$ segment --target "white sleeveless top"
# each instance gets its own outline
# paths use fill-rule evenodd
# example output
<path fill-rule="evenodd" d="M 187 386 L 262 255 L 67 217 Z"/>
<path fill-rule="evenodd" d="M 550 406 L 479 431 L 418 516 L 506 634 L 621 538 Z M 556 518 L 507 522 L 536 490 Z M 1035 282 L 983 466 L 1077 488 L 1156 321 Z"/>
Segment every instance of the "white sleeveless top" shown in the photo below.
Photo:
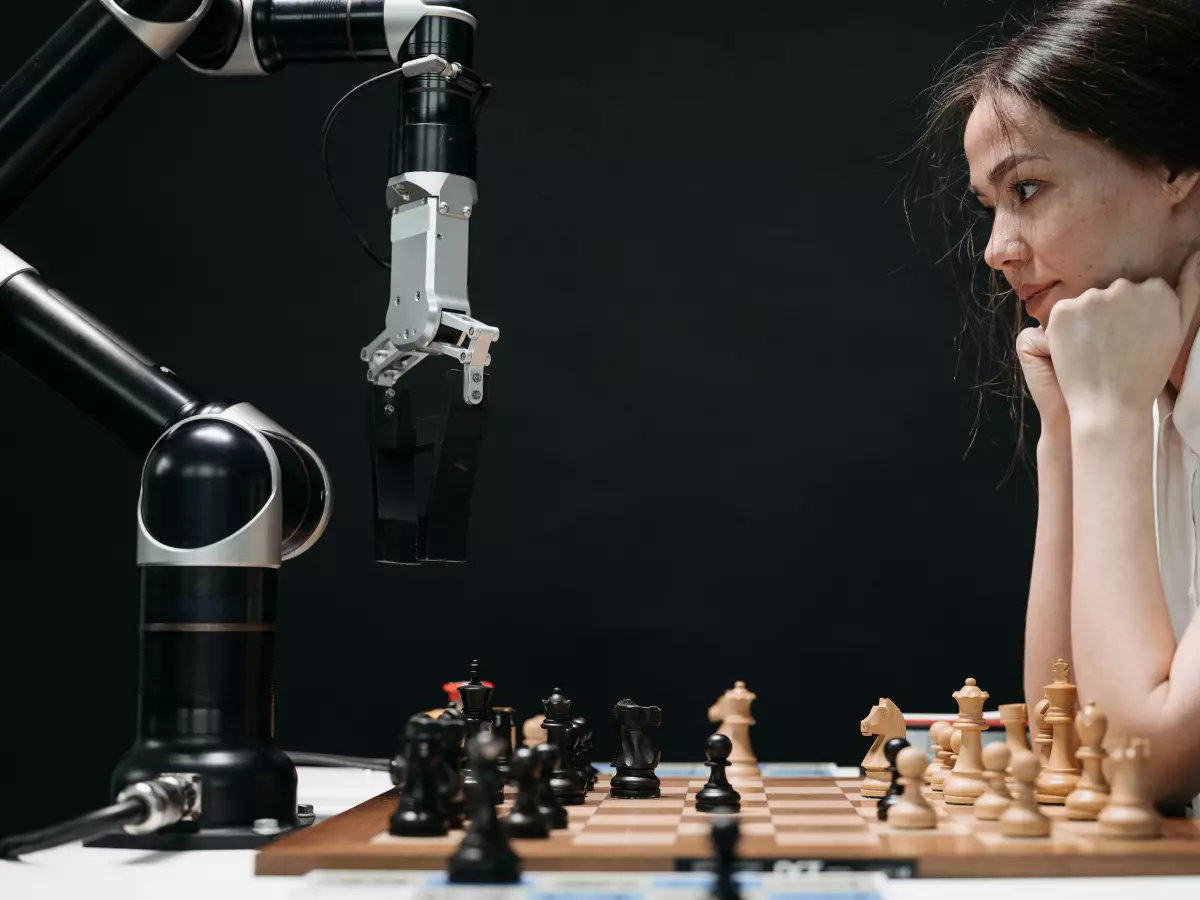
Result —
<path fill-rule="evenodd" d="M 1196 454 L 1200 444 L 1200 372 L 1190 373 L 1193 362 L 1200 359 L 1200 353 L 1192 353 L 1189 358 L 1182 389 L 1177 395 L 1171 385 L 1167 385 L 1154 407 L 1154 484 L 1156 537 L 1160 575 L 1175 637 L 1178 642 L 1197 611 L 1200 580 L 1198 576 L 1200 536 L 1197 526 L 1197 511 L 1200 507 L 1200 457 Z M 1200 817 L 1200 794 L 1191 803 L 1193 817 Z"/>
<path fill-rule="evenodd" d="M 1196 613 L 1200 591 L 1200 561 L 1197 511 L 1200 507 L 1200 456 L 1200 372 L 1184 379 L 1184 387 L 1177 396 L 1169 384 L 1161 395 L 1154 407 L 1155 442 L 1154 471 L 1155 520 L 1159 568 L 1169 613 L 1177 642 Z M 1200 357 L 1198 353 L 1189 358 L 1189 366 Z"/>

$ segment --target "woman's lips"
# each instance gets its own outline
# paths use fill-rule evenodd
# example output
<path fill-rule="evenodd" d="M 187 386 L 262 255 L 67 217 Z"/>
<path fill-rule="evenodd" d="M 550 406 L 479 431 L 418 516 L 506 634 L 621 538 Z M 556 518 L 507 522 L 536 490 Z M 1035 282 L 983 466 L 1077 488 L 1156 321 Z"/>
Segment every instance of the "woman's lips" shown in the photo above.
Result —
<path fill-rule="evenodd" d="M 1057 286 L 1058 282 L 1055 282 L 1028 298 L 1025 303 L 1027 313 L 1035 318 L 1041 318 L 1038 314 L 1040 306 L 1052 290 Z"/>

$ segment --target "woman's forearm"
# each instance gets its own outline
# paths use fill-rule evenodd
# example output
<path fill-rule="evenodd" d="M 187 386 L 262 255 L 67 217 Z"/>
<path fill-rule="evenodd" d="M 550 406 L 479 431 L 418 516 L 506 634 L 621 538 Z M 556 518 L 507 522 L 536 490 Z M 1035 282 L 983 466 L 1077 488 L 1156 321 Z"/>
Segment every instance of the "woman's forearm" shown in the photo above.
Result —
<path fill-rule="evenodd" d="M 1073 427 L 1075 555 L 1073 569 L 1072 641 L 1077 655 L 1078 677 L 1109 714 L 1149 715 L 1160 705 L 1176 647 L 1158 568 L 1155 535 L 1152 471 L 1153 461 L 1152 418 L 1149 409 L 1143 415 L 1117 414 Z"/>
<path fill-rule="evenodd" d="M 1027 610 L 1025 637 L 1024 680 L 1026 701 L 1029 711 L 1042 698 L 1044 686 L 1050 682 L 1053 663 L 1060 658 L 1071 662 L 1071 620 L 1070 616 L 1072 560 L 1072 467 L 1069 429 L 1065 425 L 1060 428 L 1044 427 L 1037 449 L 1038 509 L 1035 543 Z"/>
<path fill-rule="evenodd" d="M 1156 798 L 1188 797 L 1200 789 L 1200 765 L 1197 761 L 1200 703 L 1195 659 L 1176 658 L 1176 644 L 1157 563 L 1152 479 L 1153 427 L 1149 409 L 1143 413 L 1123 412 L 1072 425 L 1074 533 L 1072 584 L 1071 638 L 1081 699 L 1094 700 L 1108 714 L 1112 736 L 1135 735 L 1150 738 L 1153 763 L 1147 779 Z"/>

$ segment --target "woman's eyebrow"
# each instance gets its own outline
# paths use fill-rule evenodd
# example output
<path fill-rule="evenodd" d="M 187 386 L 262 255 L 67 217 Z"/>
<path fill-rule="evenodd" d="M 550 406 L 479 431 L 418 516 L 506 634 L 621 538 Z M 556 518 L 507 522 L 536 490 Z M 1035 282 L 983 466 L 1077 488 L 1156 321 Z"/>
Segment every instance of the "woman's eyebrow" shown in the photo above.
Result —
<path fill-rule="evenodd" d="M 989 173 L 987 177 L 989 185 L 994 186 L 1000 182 L 1008 172 L 1023 162 L 1040 159 L 1048 159 L 1043 155 L 1032 153 L 1017 153 L 1008 156 L 996 164 Z M 981 190 L 970 184 L 969 191 L 978 198 Z"/>

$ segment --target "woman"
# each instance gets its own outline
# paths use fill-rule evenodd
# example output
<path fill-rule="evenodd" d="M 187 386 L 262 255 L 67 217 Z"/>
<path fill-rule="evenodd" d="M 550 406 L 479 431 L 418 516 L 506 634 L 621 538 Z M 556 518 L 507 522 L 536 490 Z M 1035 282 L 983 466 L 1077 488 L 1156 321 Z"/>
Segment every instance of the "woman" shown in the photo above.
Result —
<path fill-rule="evenodd" d="M 1200 6 L 1172 0 L 1070 0 L 1058 4 L 1010 38 L 953 70 L 940 88 L 931 113 L 929 137 L 957 126 L 969 169 L 972 192 L 992 222 L 983 260 L 1004 278 L 1034 324 L 1019 330 L 1014 349 L 1043 426 L 1037 446 L 1038 518 L 1026 624 L 1025 691 L 1030 705 L 1041 699 L 1055 659 L 1070 661 L 1081 699 L 1094 700 L 1110 719 L 1110 736 L 1139 735 L 1151 739 L 1151 790 L 1167 806 L 1200 794 L 1200 616 L 1196 616 L 1200 487 L 1200 352 L 1191 357 L 1200 316 Z"/>

